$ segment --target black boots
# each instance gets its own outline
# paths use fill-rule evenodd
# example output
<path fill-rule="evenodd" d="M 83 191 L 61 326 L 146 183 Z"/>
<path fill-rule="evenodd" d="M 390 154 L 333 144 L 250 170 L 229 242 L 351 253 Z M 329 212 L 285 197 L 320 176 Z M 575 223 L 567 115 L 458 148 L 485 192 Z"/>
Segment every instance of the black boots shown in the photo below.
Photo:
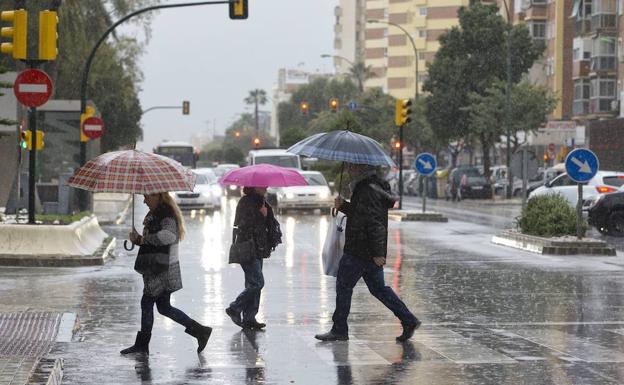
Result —
<path fill-rule="evenodd" d="M 413 335 L 415 331 L 415 330 L 419 328 L 421 324 L 421 321 L 417 320 L 416 319 L 415 323 L 407 324 L 403 324 L 403 332 L 400 336 L 396 337 L 396 341 L 400 342 L 404 342 L 410 339 Z"/>
<path fill-rule="evenodd" d="M 148 333 L 139 331 L 136 337 L 135 344 L 128 348 L 121 350 L 120 352 L 122 355 L 134 353 L 142 353 L 149 354 L 149 344 L 151 337 L 151 333 Z"/>
<path fill-rule="evenodd" d="M 315 338 L 321 341 L 345 341 L 349 340 L 348 334 L 340 334 L 336 333 L 332 330 L 331 329 L 328 333 L 320 334 L 315 335 Z"/>
<path fill-rule="evenodd" d="M 197 353 L 201 353 L 204 349 L 212 332 L 212 328 L 205 326 L 200 324 L 193 320 L 191 324 L 185 331 L 186 333 L 196 338 L 198 343 Z"/>

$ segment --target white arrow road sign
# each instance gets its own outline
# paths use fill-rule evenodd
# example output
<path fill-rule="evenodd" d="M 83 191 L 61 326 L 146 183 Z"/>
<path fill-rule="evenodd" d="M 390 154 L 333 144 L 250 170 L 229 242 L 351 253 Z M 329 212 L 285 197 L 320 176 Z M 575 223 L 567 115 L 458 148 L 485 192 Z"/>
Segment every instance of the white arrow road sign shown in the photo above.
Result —
<path fill-rule="evenodd" d="M 592 173 L 591 167 L 587 161 L 582 162 L 582 161 L 574 157 L 572 157 L 571 161 L 579 167 L 579 172 L 590 174 Z"/>
<path fill-rule="evenodd" d="M 425 169 L 432 169 L 433 167 L 431 163 L 422 159 L 418 159 L 419 163 L 422 164 Z"/>

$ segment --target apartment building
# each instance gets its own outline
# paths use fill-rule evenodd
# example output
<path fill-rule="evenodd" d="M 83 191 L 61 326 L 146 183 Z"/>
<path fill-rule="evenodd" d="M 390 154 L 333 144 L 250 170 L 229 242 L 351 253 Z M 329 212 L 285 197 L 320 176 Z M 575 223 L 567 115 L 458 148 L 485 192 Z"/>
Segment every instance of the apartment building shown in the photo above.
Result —
<path fill-rule="evenodd" d="M 457 13 L 459 7 L 468 5 L 470 0 L 368 0 L 367 5 L 367 19 L 386 21 L 401 26 L 405 32 L 393 25 L 383 23 L 369 23 L 366 32 L 366 64 L 372 66 L 377 77 L 367 82 L 367 87 L 381 87 L 390 94 L 398 98 L 413 98 L 417 85 L 419 90 L 426 79 L 426 63 L 432 61 L 439 47 L 438 38 L 453 26 L 458 24 Z M 409 38 L 407 34 L 413 39 L 416 53 Z"/>
<path fill-rule="evenodd" d="M 364 60 L 365 40 L 366 10 L 366 0 L 340 0 L 339 5 L 335 7 L 334 44 L 334 67 L 337 74 L 346 74 L 350 71 L 352 64 Z"/>

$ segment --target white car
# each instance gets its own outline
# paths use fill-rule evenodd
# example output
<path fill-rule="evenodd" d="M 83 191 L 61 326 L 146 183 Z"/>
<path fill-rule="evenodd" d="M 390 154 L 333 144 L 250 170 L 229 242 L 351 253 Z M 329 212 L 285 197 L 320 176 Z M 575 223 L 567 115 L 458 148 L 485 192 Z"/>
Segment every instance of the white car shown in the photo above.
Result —
<path fill-rule="evenodd" d="M 240 168 L 239 164 L 220 164 L 214 169 L 217 179 L 222 177 L 224 174 L 233 169 Z M 234 185 L 225 186 L 225 194 L 228 196 L 241 196 L 241 187 Z"/>
<path fill-rule="evenodd" d="M 620 187 L 624 185 L 624 173 L 611 171 L 598 171 L 596 175 L 586 184 L 583 185 L 583 209 L 587 211 L 601 195 L 617 191 Z M 578 199 L 578 190 L 577 183 L 570 178 L 567 173 L 563 173 L 535 190 L 529 195 L 529 199 L 537 196 L 549 194 L 561 194 L 568 202 L 572 207 L 576 207 Z"/>
<path fill-rule="evenodd" d="M 327 182 L 324 177 L 320 172 L 312 171 L 300 171 L 301 175 L 305 178 L 308 184 L 307 186 L 300 186 L 286 187 L 275 189 L 277 213 L 281 213 L 286 210 L 291 209 L 319 209 L 323 212 L 329 213 L 334 204 L 330 189 Z"/>
<path fill-rule="evenodd" d="M 223 189 L 217 182 L 217 178 L 212 169 L 197 169 L 192 171 L 197 175 L 196 185 L 193 192 L 174 192 L 170 193 L 178 205 L 182 210 L 202 209 L 213 210 L 221 210 L 221 198 L 223 195 Z"/>

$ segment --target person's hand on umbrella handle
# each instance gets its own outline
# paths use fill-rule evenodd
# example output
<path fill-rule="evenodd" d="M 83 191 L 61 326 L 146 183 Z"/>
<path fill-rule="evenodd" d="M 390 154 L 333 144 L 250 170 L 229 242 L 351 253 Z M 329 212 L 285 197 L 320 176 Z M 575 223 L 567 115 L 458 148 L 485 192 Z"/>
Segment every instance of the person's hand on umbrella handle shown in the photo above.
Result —
<path fill-rule="evenodd" d="M 141 238 L 142 238 L 138 233 L 134 227 L 131 232 L 129 234 L 129 239 L 132 243 L 136 245 L 140 245 L 141 243 Z"/>
<path fill-rule="evenodd" d="M 265 218 L 268 214 L 268 210 L 266 205 L 264 205 L 260 208 L 260 212 Z"/>
<path fill-rule="evenodd" d="M 334 203 L 334 207 L 337 209 L 335 210 L 339 210 L 344 203 L 346 201 L 339 195 L 335 198 Z"/>

